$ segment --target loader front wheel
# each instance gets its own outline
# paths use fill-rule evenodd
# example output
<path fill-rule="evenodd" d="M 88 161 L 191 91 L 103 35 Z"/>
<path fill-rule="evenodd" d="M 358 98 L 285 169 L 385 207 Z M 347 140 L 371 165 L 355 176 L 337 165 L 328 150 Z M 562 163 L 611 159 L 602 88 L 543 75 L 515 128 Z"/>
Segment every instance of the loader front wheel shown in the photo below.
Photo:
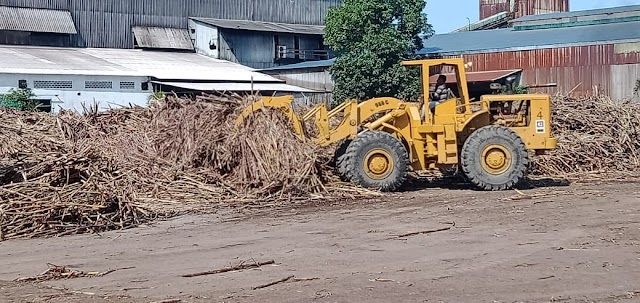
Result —
<path fill-rule="evenodd" d="M 350 143 L 345 154 L 345 161 L 346 165 L 345 170 L 348 180 L 364 187 L 378 189 L 382 191 L 394 191 L 400 188 L 406 180 L 409 160 L 407 151 L 402 142 L 393 136 L 385 132 L 375 131 L 370 131 L 362 134 Z"/>
<path fill-rule="evenodd" d="M 472 184 L 481 189 L 494 191 L 511 189 L 517 185 L 525 176 L 529 163 L 528 154 L 524 143 L 518 134 L 506 127 L 492 125 L 481 128 L 474 132 L 467 140 L 462 148 L 461 159 L 463 171 Z"/>

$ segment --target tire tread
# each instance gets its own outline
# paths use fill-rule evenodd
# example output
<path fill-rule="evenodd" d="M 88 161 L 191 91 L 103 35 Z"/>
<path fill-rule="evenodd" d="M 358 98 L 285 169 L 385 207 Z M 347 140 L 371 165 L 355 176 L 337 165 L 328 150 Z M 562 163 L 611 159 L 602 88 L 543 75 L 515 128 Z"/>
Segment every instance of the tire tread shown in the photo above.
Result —
<path fill-rule="evenodd" d="M 396 167 L 398 171 L 397 177 L 392 180 L 386 180 L 379 186 L 381 191 L 396 191 L 403 185 L 407 178 L 407 174 L 409 163 L 408 154 L 404 146 L 401 141 L 386 132 L 374 131 L 369 131 L 362 134 L 349 144 L 345 156 L 346 163 L 345 167 L 347 179 L 362 186 L 368 186 L 360 172 L 359 161 L 358 156 L 359 152 L 369 144 L 373 142 L 381 142 L 387 145 L 399 155 L 400 159 L 396 159 L 397 162 Z"/>
<path fill-rule="evenodd" d="M 528 155 L 525 144 L 518 134 L 506 127 L 495 125 L 491 125 L 479 129 L 469 137 L 463 146 L 461 157 L 461 165 L 464 172 L 471 183 L 478 188 L 489 191 L 498 191 L 512 189 L 525 177 L 529 163 Z M 480 177 L 481 172 L 475 171 L 474 162 L 481 152 L 479 148 L 485 140 L 490 140 L 496 137 L 504 138 L 511 142 L 515 143 L 516 150 L 514 152 L 514 161 L 518 166 L 510 174 L 507 182 L 500 184 L 493 184 L 485 181 Z"/>

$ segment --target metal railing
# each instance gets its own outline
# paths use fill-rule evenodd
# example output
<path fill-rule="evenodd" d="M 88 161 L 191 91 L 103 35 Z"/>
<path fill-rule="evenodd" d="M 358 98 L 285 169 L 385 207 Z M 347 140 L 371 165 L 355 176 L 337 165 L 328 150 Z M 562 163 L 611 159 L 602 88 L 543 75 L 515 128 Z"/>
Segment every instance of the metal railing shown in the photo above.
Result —
<path fill-rule="evenodd" d="M 304 61 L 308 61 L 325 60 L 329 59 L 329 55 L 328 51 L 324 50 L 313 50 L 291 49 L 285 50 L 277 50 L 276 55 L 276 59 L 299 59 Z"/>

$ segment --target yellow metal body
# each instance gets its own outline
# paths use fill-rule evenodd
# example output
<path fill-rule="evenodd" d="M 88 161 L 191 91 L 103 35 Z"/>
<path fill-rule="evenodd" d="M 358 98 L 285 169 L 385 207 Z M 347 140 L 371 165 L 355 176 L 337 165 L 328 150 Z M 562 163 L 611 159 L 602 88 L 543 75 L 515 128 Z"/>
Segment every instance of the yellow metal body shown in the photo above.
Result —
<path fill-rule="evenodd" d="M 455 59 L 435 59 L 404 62 L 404 65 L 421 67 L 422 75 L 428 75 L 432 67 L 446 65 L 456 70 L 459 95 L 436 106 L 433 112 L 427 109 L 423 117 L 421 113 L 428 100 L 420 102 L 408 102 L 393 98 L 376 98 L 364 101 L 348 100 L 329 111 L 324 104 L 318 105 L 303 116 L 295 114 L 291 105 L 294 100 L 293 96 L 275 97 L 266 97 L 247 108 L 237 120 L 238 125 L 253 112 L 265 108 L 280 108 L 291 120 L 295 131 L 303 137 L 303 121 L 314 122 L 319 134 L 313 139 L 318 145 L 327 146 L 345 139 L 355 139 L 360 132 L 371 130 L 384 131 L 394 135 L 404 143 L 409 153 L 411 167 L 415 170 L 424 170 L 455 165 L 460 162 L 459 155 L 460 148 L 470 134 L 482 127 L 495 124 L 509 127 L 519 135 L 529 150 L 540 152 L 557 148 L 557 140 L 552 137 L 550 131 L 551 112 L 549 96 L 537 94 L 521 95 L 487 95 L 482 97 L 480 101 L 470 102 L 463 59 Z M 499 174 L 510 164 L 509 153 L 498 146 L 483 151 L 485 170 Z M 383 161 L 384 154 L 374 155 L 366 161 L 366 169 L 371 176 L 384 176 L 390 164 Z M 422 76 L 423 96 L 429 96 L 429 76 Z M 340 123 L 334 127 L 330 127 L 330 119 L 341 117 Z M 514 112 L 513 107 L 519 104 L 525 104 L 527 109 Z M 505 115 L 505 109 L 512 111 Z"/>

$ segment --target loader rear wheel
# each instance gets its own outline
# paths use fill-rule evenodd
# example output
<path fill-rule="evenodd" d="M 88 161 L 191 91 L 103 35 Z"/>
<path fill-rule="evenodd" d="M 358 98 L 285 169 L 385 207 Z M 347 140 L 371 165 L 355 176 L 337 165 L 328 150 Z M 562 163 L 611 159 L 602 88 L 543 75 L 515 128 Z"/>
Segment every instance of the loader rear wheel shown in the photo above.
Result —
<path fill-rule="evenodd" d="M 408 153 L 402 142 L 393 136 L 385 132 L 375 131 L 364 132 L 349 144 L 345 155 L 346 169 L 346 173 L 349 180 L 364 187 L 378 189 L 384 191 L 396 191 L 406 181 L 408 166 Z"/>
<path fill-rule="evenodd" d="M 528 154 L 524 143 L 518 134 L 506 127 L 492 125 L 480 128 L 469 137 L 463 146 L 461 156 L 462 167 L 464 172 L 471 183 L 481 189 L 494 191 L 511 189 L 519 183 L 525 176 L 529 163 Z"/>

